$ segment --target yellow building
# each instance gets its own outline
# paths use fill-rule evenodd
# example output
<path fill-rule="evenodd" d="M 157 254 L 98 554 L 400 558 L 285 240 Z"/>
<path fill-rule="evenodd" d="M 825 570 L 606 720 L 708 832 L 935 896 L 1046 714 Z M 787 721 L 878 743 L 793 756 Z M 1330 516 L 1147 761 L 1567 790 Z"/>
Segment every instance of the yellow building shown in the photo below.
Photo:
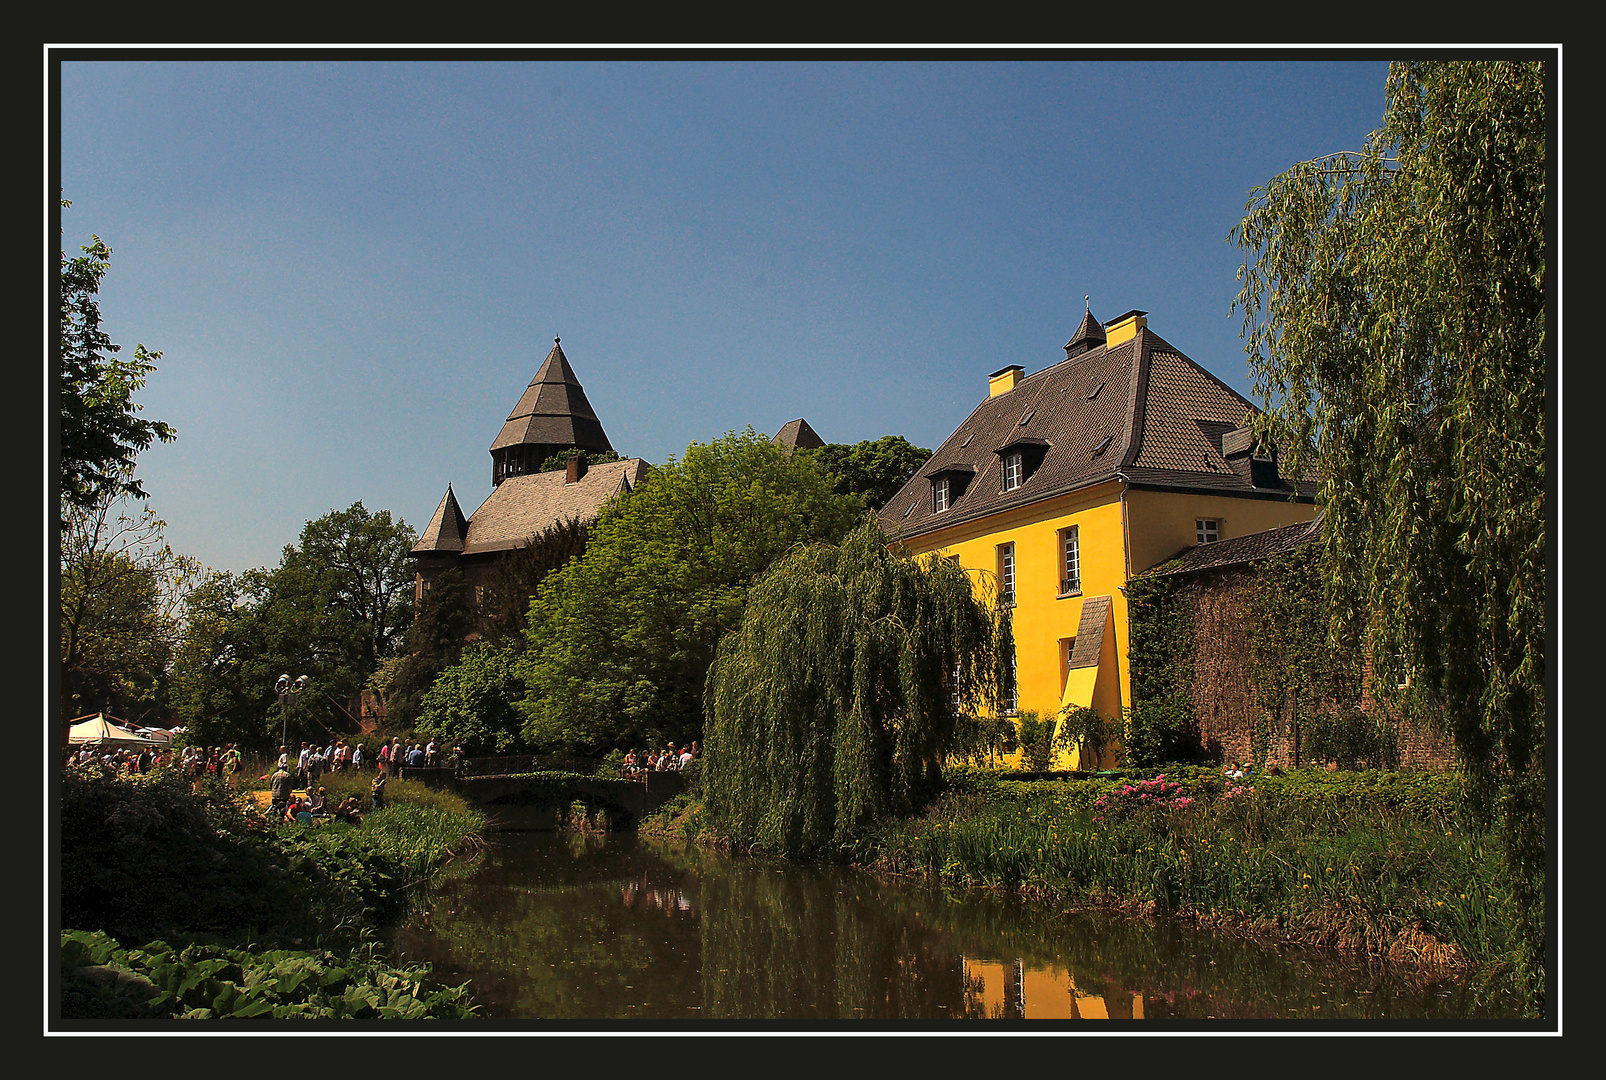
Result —
<path fill-rule="evenodd" d="M 1132 310 L 1103 327 L 1089 312 L 1065 349 L 1066 358 L 1028 376 L 1020 366 L 1008 366 L 989 376 L 989 395 L 879 513 L 884 527 L 914 553 L 939 552 L 975 572 L 979 590 L 997 593 L 1013 606 L 1015 676 L 1011 711 L 1034 710 L 1051 717 L 1070 705 L 1089 705 L 1116 719 L 1131 700 L 1125 584 L 1133 576 L 1194 546 L 1307 520 L 1315 515 L 1314 484 L 1280 477 L 1275 454 L 1259 454 L 1246 424 L 1254 406 L 1147 328 L 1146 312 Z M 1060 767 L 1097 767 L 1060 752 Z"/>

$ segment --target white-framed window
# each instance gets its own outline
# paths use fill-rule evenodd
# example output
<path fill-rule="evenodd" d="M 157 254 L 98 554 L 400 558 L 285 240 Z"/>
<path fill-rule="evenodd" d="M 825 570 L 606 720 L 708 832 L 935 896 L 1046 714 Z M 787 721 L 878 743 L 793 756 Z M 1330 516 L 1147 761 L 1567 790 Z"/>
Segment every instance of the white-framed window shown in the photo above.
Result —
<path fill-rule="evenodd" d="M 1220 519 L 1196 519 L 1196 535 L 1198 544 L 1214 543 L 1220 540 Z"/>
<path fill-rule="evenodd" d="M 1022 485 L 1024 479 L 1023 454 L 1017 450 L 1004 455 L 1004 490 L 1009 491 L 1017 489 Z"/>
<path fill-rule="evenodd" d="M 946 476 L 938 478 L 933 485 L 933 507 L 935 512 L 945 511 L 950 505 L 950 479 Z"/>
<path fill-rule="evenodd" d="M 962 706 L 961 693 L 961 684 L 962 672 L 960 663 L 957 659 L 952 671 L 951 703 L 955 713 L 959 712 Z"/>
<path fill-rule="evenodd" d="M 1000 544 L 997 549 L 999 603 L 1011 607 L 1015 602 L 1015 543 Z"/>
<path fill-rule="evenodd" d="M 1017 675 L 1016 652 L 1012 647 L 1006 655 L 1006 666 L 1004 674 L 1004 684 L 1001 688 L 1001 705 L 1007 715 L 1014 715 L 1018 708 Z"/>
<path fill-rule="evenodd" d="M 1081 592 L 1079 546 L 1079 526 L 1071 526 L 1061 531 L 1061 595 Z"/>

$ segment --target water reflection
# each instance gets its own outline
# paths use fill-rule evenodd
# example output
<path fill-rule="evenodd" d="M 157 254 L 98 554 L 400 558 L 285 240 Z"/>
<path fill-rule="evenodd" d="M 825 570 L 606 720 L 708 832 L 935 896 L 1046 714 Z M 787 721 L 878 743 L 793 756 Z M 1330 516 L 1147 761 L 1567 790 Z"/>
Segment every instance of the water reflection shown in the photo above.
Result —
<path fill-rule="evenodd" d="M 698 849 L 674 850 L 626 835 L 602 839 L 504 833 L 475 872 L 443 883 L 428 905 L 393 935 L 396 952 L 408 960 L 428 960 L 446 980 L 472 979 L 475 998 L 495 1018 L 866 1019 L 1119 1020 L 1220 1017 L 1475 1017 L 1516 1015 L 1511 1003 L 1481 1001 L 1466 987 L 1348 963 L 1329 954 L 1272 950 L 1164 921 L 1152 925 L 1099 915 L 1064 916 L 999 896 L 953 894 L 849 871 L 725 857 Z"/>

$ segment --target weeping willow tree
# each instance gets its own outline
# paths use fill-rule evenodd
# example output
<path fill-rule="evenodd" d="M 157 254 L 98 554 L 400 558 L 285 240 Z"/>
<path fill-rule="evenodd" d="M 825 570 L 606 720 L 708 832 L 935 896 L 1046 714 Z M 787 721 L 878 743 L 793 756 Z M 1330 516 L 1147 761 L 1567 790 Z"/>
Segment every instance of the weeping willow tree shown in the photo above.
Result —
<path fill-rule="evenodd" d="M 705 796 L 710 827 L 740 843 L 792 855 L 817 854 L 841 846 L 871 822 L 911 810 L 924 785 L 937 779 L 961 712 L 996 711 L 1002 657 L 1011 646 L 1007 611 L 978 595 L 972 581 L 955 563 L 929 556 L 919 561 L 893 552 L 875 517 L 867 516 L 839 545 L 800 546 L 781 558 L 752 589 L 740 629 L 722 638 L 707 682 Z"/>
<path fill-rule="evenodd" d="M 1259 423 L 1288 447 L 1287 465 L 1319 474 L 1326 515 L 1323 574 L 1336 638 L 1364 633 L 1382 696 L 1404 686 L 1403 706 L 1427 703 L 1448 723 L 1482 815 L 1500 824 L 1527 946 L 1517 966 L 1537 999 L 1543 992 L 1546 759 L 1546 469 L 1547 125 L 1544 62 L 1400 62 L 1389 69 L 1383 123 L 1361 149 L 1299 164 L 1256 190 L 1233 237 L 1245 252 L 1238 301 L 1257 389 L 1268 403 Z"/>

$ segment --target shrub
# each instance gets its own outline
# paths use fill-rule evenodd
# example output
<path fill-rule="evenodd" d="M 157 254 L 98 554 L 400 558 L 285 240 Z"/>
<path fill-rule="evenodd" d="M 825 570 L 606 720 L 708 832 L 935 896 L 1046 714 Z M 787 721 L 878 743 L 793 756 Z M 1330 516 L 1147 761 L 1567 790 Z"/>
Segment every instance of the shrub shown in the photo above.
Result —
<path fill-rule="evenodd" d="M 1046 718 L 1034 710 L 1023 710 L 1018 715 L 1019 740 L 1026 768 L 1031 771 L 1047 771 L 1052 765 L 1056 719 Z"/>
<path fill-rule="evenodd" d="M 1201 762 L 1205 756 L 1191 700 L 1184 694 L 1178 693 L 1165 696 L 1136 700 L 1127 712 L 1125 749 L 1127 761 L 1134 767 L 1147 768 L 1179 762 Z"/>

